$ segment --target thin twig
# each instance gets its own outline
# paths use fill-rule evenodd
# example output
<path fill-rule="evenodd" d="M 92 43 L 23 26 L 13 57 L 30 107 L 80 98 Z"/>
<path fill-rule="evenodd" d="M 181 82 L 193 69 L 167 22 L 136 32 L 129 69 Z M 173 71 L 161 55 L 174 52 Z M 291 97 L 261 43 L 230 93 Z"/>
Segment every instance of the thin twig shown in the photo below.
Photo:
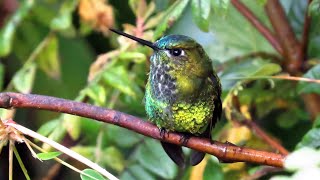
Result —
<path fill-rule="evenodd" d="M 283 50 L 280 44 L 277 39 L 271 31 L 255 16 L 253 12 L 249 9 L 242 3 L 238 0 L 231 0 L 231 2 L 236 9 L 257 29 L 269 42 L 279 54 L 283 55 Z"/>
<path fill-rule="evenodd" d="M 117 178 L 107 171 L 95 163 L 94 163 L 88 159 L 77 153 L 63 146 L 58 143 L 39 134 L 25 127 L 18 124 L 10 123 L 5 124 L 12 127 L 13 127 L 18 130 L 24 134 L 39 140 L 43 142 L 48 144 L 58 150 L 79 161 L 95 170 L 100 173 L 106 177 L 111 180 L 118 180 L 118 178 Z"/>
<path fill-rule="evenodd" d="M 277 150 L 282 154 L 284 155 L 288 155 L 289 153 L 289 151 L 282 146 L 277 140 L 271 137 L 262 129 L 252 120 L 244 120 L 241 122 L 249 128 L 253 130 L 257 135 L 259 137 L 262 139 L 272 147 Z"/>
<path fill-rule="evenodd" d="M 27 94 L 12 93 L 6 92 L 8 93 L 0 93 L 0 107 L 5 108 L 33 108 L 66 113 L 94 119 L 100 121 L 117 125 L 147 136 L 170 143 L 188 147 L 195 150 L 208 153 L 214 155 L 223 162 L 247 162 L 278 167 L 283 167 L 284 160 L 285 156 L 280 154 L 269 152 L 256 150 L 248 148 L 231 145 L 227 143 L 222 143 L 204 138 L 196 137 L 192 137 L 186 142 L 180 141 L 183 139 L 183 135 L 179 133 L 169 132 L 163 137 L 160 135 L 159 130 L 155 125 L 136 117 L 117 111 L 87 104 L 63 99 L 46 96 Z"/>

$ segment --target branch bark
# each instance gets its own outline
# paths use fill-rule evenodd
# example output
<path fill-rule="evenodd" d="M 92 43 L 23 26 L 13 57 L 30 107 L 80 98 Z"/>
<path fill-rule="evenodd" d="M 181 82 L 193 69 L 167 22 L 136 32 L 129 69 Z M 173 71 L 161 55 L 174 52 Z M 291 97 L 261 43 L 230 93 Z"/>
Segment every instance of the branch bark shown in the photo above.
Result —
<path fill-rule="evenodd" d="M 298 75 L 301 70 L 303 59 L 303 52 L 300 44 L 296 37 L 283 9 L 282 6 L 278 0 L 268 0 L 266 4 L 265 9 L 272 25 L 276 35 L 284 51 L 284 56 L 286 60 L 285 62 L 286 64 L 285 69 L 292 75 Z"/>
<path fill-rule="evenodd" d="M 228 143 L 223 143 L 199 137 L 192 137 L 186 142 L 180 141 L 183 137 L 181 134 L 172 132 L 167 132 L 162 140 L 158 128 L 154 125 L 139 118 L 117 111 L 103 108 L 79 102 L 52 97 L 39 95 L 25 94 L 13 93 L 7 92 L 5 93 L 0 93 L 0 107 L 8 109 L 11 108 L 30 108 L 54 111 L 76 115 L 93 119 L 103 122 L 109 123 L 123 127 L 152 138 L 178 145 L 184 146 L 213 155 L 223 162 L 246 162 L 273 166 L 278 167 L 283 167 L 285 156 L 280 154 L 256 150 L 232 145 Z"/>

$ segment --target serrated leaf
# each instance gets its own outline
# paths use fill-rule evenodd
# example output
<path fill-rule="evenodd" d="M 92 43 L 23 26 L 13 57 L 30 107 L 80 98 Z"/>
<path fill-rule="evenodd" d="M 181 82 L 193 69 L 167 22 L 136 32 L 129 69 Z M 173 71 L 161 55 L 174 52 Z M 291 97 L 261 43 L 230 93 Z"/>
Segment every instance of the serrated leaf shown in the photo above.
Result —
<path fill-rule="evenodd" d="M 172 26 L 175 21 L 177 21 L 183 12 L 185 8 L 186 8 L 189 1 L 190 0 L 181 0 L 179 1 L 175 1 L 168 9 L 165 13 L 165 16 L 162 21 L 157 27 L 154 34 L 154 38 L 157 39 L 161 36 L 162 36 L 165 31 L 170 27 Z"/>
<path fill-rule="evenodd" d="M 5 26 L 1 28 L 0 33 L 0 57 L 7 56 L 11 51 L 12 47 L 12 43 L 15 32 L 18 26 L 22 21 L 28 14 L 30 10 L 33 6 L 34 2 L 33 0 L 27 0 L 29 1 L 24 1 L 20 4 L 18 9 L 16 10 L 14 14 L 7 22 Z"/>
<path fill-rule="evenodd" d="M 319 83 L 305 82 L 304 82 L 300 81 L 298 85 L 298 91 L 300 94 L 303 93 L 316 93 L 320 94 L 320 85 Z M 303 77 L 305 78 L 316 79 L 320 79 L 320 63 L 309 70 Z"/>
<path fill-rule="evenodd" d="M 35 63 L 32 63 L 27 65 L 21 69 L 14 75 L 13 80 L 13 84 L 15 88 L 18 92 L 25 93 L 30 93 L 32 89 L 34 81 L 36 71 L 36 67 L 37 67 Z"/>
<path fill-rule="evenodd" d="M 137 158 L 140 164 L 146 169 L 163 178 L 168 179 L 173 179 L 175 176 L 177 172 L 177 167 L 174 163 L 166 154 L 162 148 L 159 142 L 151 139 L 146 139 L 144 144 L 139 147 L 136 158 Z"/>
<path fill-rule="evenodd" d="M 85 171 L 84 169 L 80 175 L 81 179 L 84 180 L 106 180 L 101 174 L 92 169 L 85 169 Z M 85 174 L 90 175 L 88 176 L 92 176 L 90 177 L 86 176 Z"/>
<path fill-rule="evenodd" d="M 49 160 L 55 158 L 63 153 L 59 152 L 47 152 L 45 153 L 38 153 L 37 156 L 39 159 L 44 160 Z"/>
<path fill-rule="evenodd" d="M 60 77 L 60 62 L 59 55 L 58 40 L 56 36 L 52 36 L 49 41 L 45 48 L 44 48 L 38 56 L 37 61 L 38 64 L 40 69 L 41 69 L 50 77 L 55 79 L 59 79 Z"/>
<path fill-rule="evenodd" d="M 70 136 L 73 140 L 77 140 L 79 138 L 81 131 L 81 121 L 80 123 L 81 117 L 67 114 L 64 114 L 63 117 L 63 125 L 64 127 L 67 131 Z"/>
<path fill-rule="evenodd" d="M 203 31 L 208 32 L 209 28 L 209 17 L 211 8 L 209 0 L 191 0 L 192 13 L 194 22 L 196 23 L 199 28 Z"/>

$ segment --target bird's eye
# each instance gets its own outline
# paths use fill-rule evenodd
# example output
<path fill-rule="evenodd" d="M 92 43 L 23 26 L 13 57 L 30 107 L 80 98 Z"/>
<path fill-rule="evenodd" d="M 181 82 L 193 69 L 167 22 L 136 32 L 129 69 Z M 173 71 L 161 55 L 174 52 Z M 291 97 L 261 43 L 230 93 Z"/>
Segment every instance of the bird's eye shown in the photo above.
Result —
<path fill-rule="evenodd" d="M 170 55 L 175 56 L 181 56 L 185 55 L 185 52 L 181 49 L 173 49 L 169 50 Z"/>

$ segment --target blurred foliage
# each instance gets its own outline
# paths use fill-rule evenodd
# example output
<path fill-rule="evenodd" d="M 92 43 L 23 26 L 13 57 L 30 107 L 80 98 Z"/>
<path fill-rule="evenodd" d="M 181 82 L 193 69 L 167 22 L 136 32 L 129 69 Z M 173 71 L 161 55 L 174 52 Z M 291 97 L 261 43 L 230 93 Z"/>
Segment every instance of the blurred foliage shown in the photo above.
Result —
<path fill-rule="evenodd" d="M 284 73 L 280 56 L 256 29 L 230 4 L 229 0 L 149 0 L 110 1 L 100 0 L 19 0 L 15 12 L 9 16 L 0 30 L 0 88 L 5 91 L 43 94 L 80 101 L 125 112 L 146 119 L 143 102 L 144 90 L 149 64 L 148 59 L 153 51 L 128 39 L 109 33 L 108 28 L 115 27 L 128 33 L 150 41 L 154 41 L 165 34 L 183 34 L 193 37 L 205 48 L 222 80 L 225 117 L 217 124 L 213 134 L 215 139 L 264 150 L 274 150 L 251 130 L 240 123 L 243 118 L 253 119 L 274 138 L 283 141 L 288 150 L 298 150 L 286 160 L 286 168 L 296 176 L 315 171 L 319 173 L 318 169 L 305 171 L 304 164 L 299 162 L 308 157 L 313 160 L 311 167 L 319 168 L 319 128 L 319 117 L 313 126 L 309 116 L 301 101 L 300 94 L 311 93 L 320 94 L 319 84 L 304 82 L 295 83 L 289 81 L 260 78 Z M 98 163 L 122 179 L 237 179 L 249 176 L 259 169 L 255 166 L 242 163 L 221 164 L 216 158 L 209 155 L 199 166 L 180 169 L 169 159 L 157 141 L 116 126 L 70 115 L 47 112 L 17 110 L 16 121 L 29 127 L 38 128 L 38 132 L 56 141 L 65 143 L 77 152 Z M 315 0 L 308 6 L 305 0 L 281 1 L 296 35 L 301 36 L 306 10 L 312 17 L 308 47 L 309 69 L 302 77 L 320 79 L 319 59 L 320 55 L 319 16 L 319 1 Z M 264 11 L 265 0 L 256 1 L 244 0 L 243 2 L 270 28 L 270 24 Z M 12 111 L 0 109 L 1 118 L 11 117 Z M 59 174 L 69 180 L 74 174 Z M 42 177 L 46 173 L 34 173 L 34 177 Z M 234 97 L 238 98 L 239 108 L 235 107 Z M 102 179 L 89 169 L 87 173 Z M 277 176 L 273 179 L 285 179 L 290 178 Z M 32 168 L 37 169 L 34 164 Z"/>

